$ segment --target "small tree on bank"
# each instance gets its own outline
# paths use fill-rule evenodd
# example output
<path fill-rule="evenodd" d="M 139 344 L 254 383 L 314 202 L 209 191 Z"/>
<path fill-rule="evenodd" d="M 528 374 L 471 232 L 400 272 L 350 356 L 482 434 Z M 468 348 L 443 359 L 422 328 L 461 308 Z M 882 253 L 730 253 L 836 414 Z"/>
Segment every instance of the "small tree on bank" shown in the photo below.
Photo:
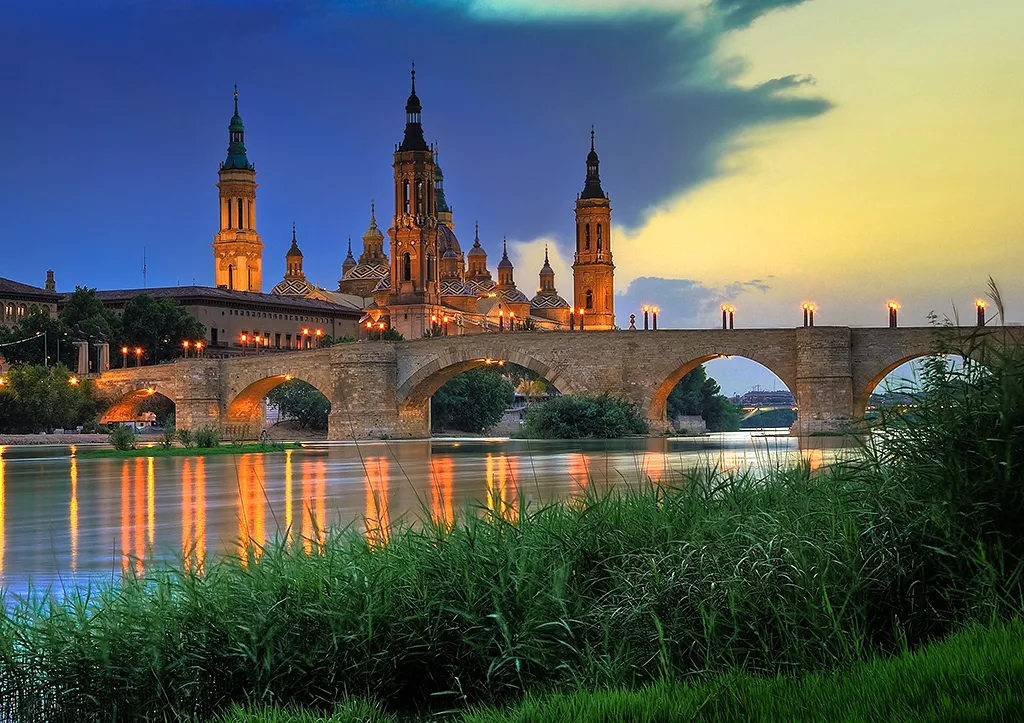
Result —
<path fill-rule="evenodd" d="M 550 399 L 527 410 L 520 436 L 527 438 L 553 439 L 610 438 L 649 434 L 649 426 L 636 407 L 629 402 L 606 395 L 596 397 L 575 395 L 565 395 Z"/>
<path fill-rule="evenodd" d="M 468 371 L 449 381 L 436 392 L 431 401 L 431 425 L 433 431 L 456 430 L 471 433 L 481 433 L 497 424 L 514 399 L 514 389 L 511 383 L 492 368 L 483 367 Z"/>

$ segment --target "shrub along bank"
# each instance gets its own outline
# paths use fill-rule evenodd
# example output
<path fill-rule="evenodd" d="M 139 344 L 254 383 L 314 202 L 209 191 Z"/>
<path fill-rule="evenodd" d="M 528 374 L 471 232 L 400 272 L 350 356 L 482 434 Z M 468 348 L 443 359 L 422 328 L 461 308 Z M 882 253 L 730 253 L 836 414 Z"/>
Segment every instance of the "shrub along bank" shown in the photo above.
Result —
<path fill-rule="evenodd" d="M 806 466 L 761 476 L 705 470 L 605 493 L 590 488 L 565 504 L 464 515 L 451 526 L 439 523 L 392 529 L 385 546 L 352 531 L 331 531 L 316 540 L 249 548 L 247 557 L 181 566 L 89 594 L 72 591 L 62 599 L 6 600 L 0 608 L 0 698 L 20 717 L 141 720 L 175 717 L 202 720 L 234 704 L 322 706 L 354 696 L 406 714 L 473 704 L 510 704 L 526 693 L 626 688 L 713 674 L 793 675 L 842 669 L 872 656 L 918 648 L 974 621 L 986 622 L 1020 613 L 1024 528 L 1024 355 L 1006 351 L 958 371 L 936 371 L 910 419 L 892 417 L 865 458 L 812 471 Z"/>
<path fill-rule="evenodd" d="M 627 436 L 643 435 L 649 433 L 649 426 L 636 407 L 628 402 L 606 395 L 601 396 L 566 395 L 555 397 L 529 408 L 524 417 L 522 428 L 516 436 L 522 438 L 545 439 L 616 438 Z"/>

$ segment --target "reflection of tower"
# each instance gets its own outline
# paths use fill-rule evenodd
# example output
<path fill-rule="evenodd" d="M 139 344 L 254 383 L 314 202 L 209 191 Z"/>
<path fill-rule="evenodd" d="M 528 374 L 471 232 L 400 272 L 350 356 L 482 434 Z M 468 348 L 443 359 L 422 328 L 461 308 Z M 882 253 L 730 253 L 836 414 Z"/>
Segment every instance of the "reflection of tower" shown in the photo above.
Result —
<path fill-rule="evenodd" d="M 262 292 L 262 241 L 256 231 L 256 214 L 255 210 L 256 188 L 254 167 L 248 160 L 244 143 L 244 126 L 238 112 L 238 94 L 236 85 L 235 96 L 235 111 L 229 125 L 229 143 L 227 159 L 220 166 L 218 187 L 220 199 L 220 230 L 214 238 L 215 275 L 217 287 L 235 290 Z"/>
<path fill-rule="evenodd" d="M 576 202 L 576 249 L 573 267 L 575 307 L 585 309 L 587 330 L 614 329 L 613 295 L 614 291 L 611 243 L 610 202 L 601 185 L 599 174 L 599 159 L 594 147 L 594 133 L 591 129 L 591 150 L 587 158 L 587 173 L 585 187 Z"/>
<path fill-rule="evenodd" d="M 422 107 L 415 90 L 415 69 L 412 73 L 412 90 L 406 105 L 407 122 L 403 142 L 394 153 L 395 212 L 393 226 L 389 231 L 391 239 L 391 293 L 389 301 L 391 324 L 407 338 L 420 338 L 430 325 L 430 316 L 441 312 L 438 266 L 440 254 L 438 246 L 434 155 L 424 139 L 421 118 Z"/>

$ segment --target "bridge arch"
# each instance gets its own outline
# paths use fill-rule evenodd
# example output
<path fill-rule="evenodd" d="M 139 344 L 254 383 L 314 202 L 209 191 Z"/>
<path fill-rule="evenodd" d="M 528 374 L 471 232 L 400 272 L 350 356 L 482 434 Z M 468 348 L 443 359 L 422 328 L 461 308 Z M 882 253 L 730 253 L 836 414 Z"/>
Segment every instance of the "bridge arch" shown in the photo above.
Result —
<path fill-rule="evenodd" d="M 294 373 L 280 369 L 267 369 L 262 373 L 258 372 L 236 380 L 232 386 L 234 390 L 226 406 L 222 427 L 226 436 L 256 436 L 263 427 L 264 419 L 264 399 L 271 390 L 283 383 L 294 379 L 306 382 L 318 390 L 332 405 L 336 403 L 333 387 L 329 382 L 329 370 L 312 374 Z"/>
<path fill-rule="evenodd" d="M 648 419 L 655 423 L 669 423 L 667 416 L 667 400 L 672 391 L 685 376 L 703 364 L 718 359 L 741 357 L 759 364 L 777 376 L 795 396 L 796 392 L 795 364 L 791 356 L 781 352 L 776 356 L 761 353 L 724 352 L 709 352 L 680 355 L 652 369 L 653 390 L 647 399 L 643 410 Z"/>
<path fill-rule="evenodd" d="M 446 349 L 445 353 L 432 358 L 411 374 L 407 380 L 398 387 L 396 397 L 401 411 L 424 407 L 433 395 L 447 382 L 459 375 L 474 368 L 500 362 L 516 365 L 537 373 L 563 394 L 583 393 L 581 387 L 568 375 L 553 365 L 519 348 L 490 347 L 479 345 L 474 347 Z"/>
<path fill-rule="evenodd" d="M 903 365 L 917 360 L 940 355 L 932 346 L 925 351 L 907 354 L 903 356 L 892 356 L 880 363 L 884 365 L 865 380 L 860 380 L 855 389 L 854 408 L 855 419 L 863 419 L 872 396 L 883 381 L 893 372 Z M 941 355 L 963 359 L 960 354 L 950 353 Z"/>
<path fill-rule="evenodd" d="M 133 420 L 137 418 L 140 405 L 146 400 L 156 396 L 163 396 L 173 403 L 177 403 L 174 393 L 165 385 L 157 384 L 151 384 L 144 387 L 136 388 L 123 393 L 113 401 L 100 416 L 100 424 L 106 424 Z"/>

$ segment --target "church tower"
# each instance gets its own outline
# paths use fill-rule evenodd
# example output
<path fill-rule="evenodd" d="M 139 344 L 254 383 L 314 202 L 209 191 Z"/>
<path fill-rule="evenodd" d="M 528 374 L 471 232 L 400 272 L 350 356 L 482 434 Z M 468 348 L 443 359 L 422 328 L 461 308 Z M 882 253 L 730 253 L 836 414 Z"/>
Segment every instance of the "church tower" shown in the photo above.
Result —
<path fill-rule="evenodd" d="M 262 241 L 256 230 L 256 185 L 254 166 L 248 160 L 244 143 L 244 126 L 238 111 L 238 94 L 236 85 L 234 95 L 234 113 L 229 125 L 229 143 L 227 159 L 220 165 L 218 186 L 220 201 L 220 231 L 215 236 L 213 246 L 214 252 L 216 286 L 224 289 L 258 292 L 262 292 Z"/>
<path fill-rule="evenodd" d="M 431 316 L 444 312 L 440 304 L 438 225 L 435 188 L 436 176 L 434 154 L 424 138 L 421 122 L 422 107 L 415 90 L 415 68 L 412 72 L 412 91 L 407 101 L 405 136 L 394 155 L 395 209 L 393 226 L 389 231 L 391 243 L 391 293 L 388 303 L 391 325 L 408 338 L 420 338 L 431 326 Z"/>
<path fill-rule="evenodd" d="M 610 201 L 601 186 L 599 174 L 599 159 L 594 147 L 594 132 L 592 128 L 591 133 L 591 149 L 587 159 L 587 172 L 585 186 L 576 203 L 576 247 L 573 266 L 575 308 L 584 310 L 586 330 L 614 330 L 613 289 L 614 266 L 612 262 L 611 239 Z"/>

